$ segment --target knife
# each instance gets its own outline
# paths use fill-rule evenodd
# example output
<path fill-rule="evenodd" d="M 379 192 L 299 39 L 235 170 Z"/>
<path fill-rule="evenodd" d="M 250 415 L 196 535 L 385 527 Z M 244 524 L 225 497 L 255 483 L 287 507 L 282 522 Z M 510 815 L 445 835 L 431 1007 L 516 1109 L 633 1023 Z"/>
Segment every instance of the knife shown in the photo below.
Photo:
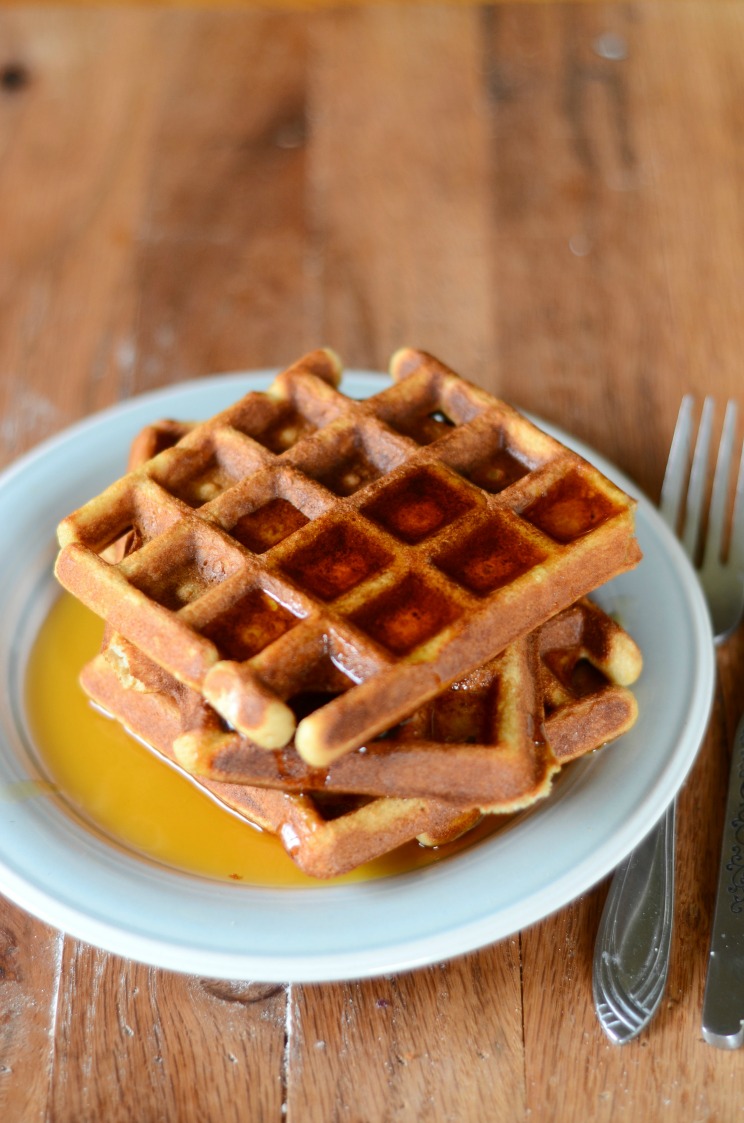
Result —
<path fill-rule="evenodd" d="M 734 1049 L 744 1044 L 744 716 L 741 717 L 734 738 L 717 890 L 703 1008 L 702 1033 L 706 1042 L 719 1048 Z"/>

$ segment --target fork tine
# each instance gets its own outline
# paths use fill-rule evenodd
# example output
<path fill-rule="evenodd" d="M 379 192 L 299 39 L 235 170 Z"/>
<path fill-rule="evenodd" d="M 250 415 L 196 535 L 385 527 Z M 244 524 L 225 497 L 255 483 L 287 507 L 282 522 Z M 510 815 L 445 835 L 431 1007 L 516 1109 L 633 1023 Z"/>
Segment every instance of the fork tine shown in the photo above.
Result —
<path fill-rule="evenodd" d="M 716 465 L 709 512 L 708 530 L 703 564 L 722 560 L 723 550 L 724 528 L 726 524 L 727 506 L 733 446 L 736 432 L 737 411 L 736 402 L 729 400 L 726 409 Z"/>
<path fill-rule="evenodd" d="M 659 503 L 661 513 L 668 525 L 676 532 L 679 522 L 685 489 L 691 443 L 693 395 L 685 395 L 682 399 L 672 440 Z"/>
<path fill-rule="evenodd" d="M 692 463 L 685 513 L 685 523 L 682 538 L 683 545 L 689 557 L 694 559 L 699 541 L 703 507 L 705 496 L 714 406 L 712 397 L 706 397 L 704 401 Z"/>

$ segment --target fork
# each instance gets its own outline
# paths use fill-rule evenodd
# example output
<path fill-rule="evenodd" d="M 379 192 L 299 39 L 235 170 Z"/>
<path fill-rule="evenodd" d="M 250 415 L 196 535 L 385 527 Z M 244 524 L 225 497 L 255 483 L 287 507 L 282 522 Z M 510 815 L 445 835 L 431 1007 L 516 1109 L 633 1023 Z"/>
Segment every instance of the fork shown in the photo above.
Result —
<path fill-rule="evenodd" d="M 667 983 L 673 919 L 676 800 L 672 802 L 659 823 L 617 868 L 609 891 L 596 940 L 593 967 L 593 995 L 599 1021 L 610 1040 L 621 1045 L 637 1036 L 655 1016 Z M 660 514 L 675 533 L 679 532 L 684 549 L 695 566 L 703 549 L 698 574 L 707 600 L 715 642 L 720 643 L 736 629 L 744 612 L 744 448 L 740 458 L 728 548 L 724 554 L 730 497 L 731 464 L 736 431 L 737 405 L 731 400 L 727 404 L 717 458 L 705 532 L 703 516 L 707 494 L 714 405 L 711 397 L 704 400 L 691 466 L 694 398 L 689 394 L 682 399 L 660 497 Z M 739 948 L 744 954 L 744 895 L 742 891 Z M 737 737 L 744 757 L 744 727 L 740 727 Z M 744 758 L 739 765 L 744 780 Z M 740 816 L 744 826 L 744 804 Z"/>

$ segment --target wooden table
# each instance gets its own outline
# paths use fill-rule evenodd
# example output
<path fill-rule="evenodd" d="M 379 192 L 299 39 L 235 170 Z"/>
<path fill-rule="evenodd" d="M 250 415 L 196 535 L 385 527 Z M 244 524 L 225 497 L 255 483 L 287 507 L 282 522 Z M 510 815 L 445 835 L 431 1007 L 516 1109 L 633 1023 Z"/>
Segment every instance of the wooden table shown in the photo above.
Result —
<path fill-rule="evenodd" d="M 318 12 L 5 8 L 0 16 L 0 456 L 5 463 L 82 416 L 141 391 L 218 371 L 281 365 L 321 342 L 334 346 L 350 366 L 381 368 L 403 342 L 427 347 L 480 384 L 568 429 L 602 451 L 656 499 L 680 396 L 688 390 L 742 399 L 744 234 L 744 2 L 609 5 L 393 6 Z M 306 986 L 216 982 L 147 968 L 75 942 L 0 899 L 0 1117 L 3 1121 L 380 1120 L 637 1120 L 730 1121 L 744 1112 L 744 1053 L 722 1053 L 702 1043 L 700 1019 L 728 750 L 741 698 L 742 637 L 723 650 L 711 729 L 681 800 L 676 927 L 668 992 L 658 1017 L 643 1037 L 620 1049 L 604 1039 L 591 1006 L 591 954 L 606 884 L 531 929 L 474 954 L 409 974 L 358 983 Z"/>

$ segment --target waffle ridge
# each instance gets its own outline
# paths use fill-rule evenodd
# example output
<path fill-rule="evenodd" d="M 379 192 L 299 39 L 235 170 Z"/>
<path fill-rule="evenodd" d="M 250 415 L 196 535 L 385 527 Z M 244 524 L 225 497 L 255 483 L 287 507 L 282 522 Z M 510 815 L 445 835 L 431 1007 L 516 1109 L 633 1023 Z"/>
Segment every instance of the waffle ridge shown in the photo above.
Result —
<path fill-rule="evenodd" d="M 590 465 L 507 406 L 422 352 L 406 349 L 392 357 L 393 385 L 360 402 L 340 393 L 341 364 L 331 351 L 314 351 L 281 373 L 267 391 L 254 391 L 207 422 L 185 427 L 177 444 L 162 450 L 60 523 L 57 574 L 61 583 L 176 679 L 195 691 L 234 729 L 264 749 L 280 749 L 292 740 L 308 765 L 320 768 L 371 740 L 550 617 L 640 559 L 633 532 L 633 501 Z M 291 704 L 310 678 L 328 673 L 343 686 L 330 701 L 298 721 Z M 120 561 L 109 561 L 111 544 L 125 537 L 134 545 Z"/>

